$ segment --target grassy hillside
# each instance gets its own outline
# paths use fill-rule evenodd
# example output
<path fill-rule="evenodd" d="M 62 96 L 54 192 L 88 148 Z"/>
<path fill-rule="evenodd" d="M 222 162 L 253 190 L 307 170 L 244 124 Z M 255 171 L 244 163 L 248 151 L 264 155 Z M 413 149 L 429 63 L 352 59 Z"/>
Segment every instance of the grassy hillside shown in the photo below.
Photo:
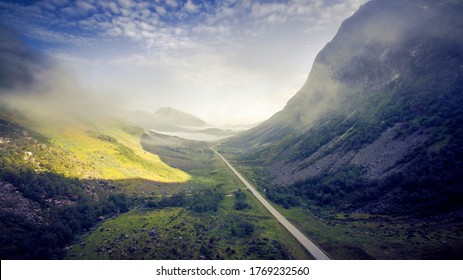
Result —
<path fill-rule="evenodd" d="M 75 161 L 84 163 L 88 170 L 76 175 L 82 178 L 88 178 L 114 180 L 137 178 L 162 182 L 184 182 L 190 179 L 189 175 L 180 170 L 172 168 L 160 160 L 158 156 L 144 151 L 140 143 L 140 137 L 144 130 L 136 126 L 114 119 L 107 118 L 94 121 L 79 119 L 58 122 L 47 120 L 36 120 L 26 124 L 50 139 L 50 142 L 58 146 L 72 155 Z"/>
<path fill-rule="evenodd" d="M 85 118 L 64 114 L 55 119 L 38 114 L 25 114 L 2 106 L 0 113 L 0 191 L 1 195 L 0 216 L 0 246 L 2 259 L 19 258 L 38 259 L 62 258 L 64 252 L 63 248 L 84 231 L 88 231 L 99 220 L 125 212 L 136 205 L 135 197 L 143 194 L 138 191 L 138 186 L 160 193 L 162 188 L 160 184 L 186 182 L 191 176 L 162 162 L 159 157 L 143 150 L 140 143 L 140 137 L 144 130 L 124 122 L 110 118 Z M 129 198 L 126 194 L 134 195 Z"/>
<path fill-rule="evenodd" d="M 99 217 L 116 215 L 126 211 L 131 207 L 132 202 L 110 182 L 96 179 L 80 179 L 75 175 L 92 170 L 86 164 L 75 159 L 73 154 L 50 142 L 48 138 L 30 129 L 13 122 L 1 119 L 0 124 L 0 255 L 1 259 L 47 259 L 62 258 L 64 253 L 63 248 L 71 242 L 75 236 L 89 229 L 98 221 Z"/>

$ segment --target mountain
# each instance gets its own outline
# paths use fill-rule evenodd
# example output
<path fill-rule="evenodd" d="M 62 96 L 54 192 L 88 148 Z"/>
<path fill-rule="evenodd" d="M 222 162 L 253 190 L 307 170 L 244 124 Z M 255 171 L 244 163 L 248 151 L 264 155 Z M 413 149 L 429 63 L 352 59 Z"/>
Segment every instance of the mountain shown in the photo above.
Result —
<path fill-rule="evenodd" d="M 144 111 L 138 110 L 132 112 L 126 111 L 122 111 L 119 113 L 120 117 L 143 127 L 146 129 L 153 129 L 157 131 L 170 132 L 185 132 L 190 131 L 186 128 L 182 127 L 167 121 L 163 119 L 156 118 L 152 113 Z"/>
<path fill-rule="evenodd" d="M 138 110 L 131 112 L 119 110 L 118 116 L 129 121 L 137 124 L 147 129 L 152 129 L 165 132 L 190 132 L 191 130 L 204 129 L 211 127 L 206 122 L 192 115 L 170 107 L 165 107 L 157 110 L 156 112 L 152 113 L 146 111 Z"/>
<path fill-rule="evenodd" d="M 351 17 L 344 21 L 335 37 L 318 54 L 305 84 L 287 104 L 284 109 L 262 124 L 229 140 L 223 147 L 223 151 L 242 154 L 236 160 L 255 168 L 257 182 L 266 187 L 267 197 L 288 207 L 295 205 L 312 205 L 346 211 L 401 215 L 426 215 L 463 209 L 463 126 L 463 17 L 463 1 L 397 0 L 374 0 L 365 4 Z"/>
<path fill-rule="evenodd" d="M 155 131 L 167 135 L 179 137 L 184 139 L 200 141 L 215 141 L 235 135 L 238 130 L 226 129 L 222 129 L 214 127 L 202 120 L 192 115 L 170 107 L 165 107 L 159 109 L 152 114 L 148 112 L 139 110 L 131 112 L 124 111 L 120 111 L 118 115 L 122 118 L 128 121 L 144 127 L 146 129 Z"/>
<path fill-rule="evenodd" d="M 192 115 L 170 107 L 162 107 L 152 114 L 154 118 L 162 122 L 182 127 L 205 127 L 210 126 L 206 122 Z"/>

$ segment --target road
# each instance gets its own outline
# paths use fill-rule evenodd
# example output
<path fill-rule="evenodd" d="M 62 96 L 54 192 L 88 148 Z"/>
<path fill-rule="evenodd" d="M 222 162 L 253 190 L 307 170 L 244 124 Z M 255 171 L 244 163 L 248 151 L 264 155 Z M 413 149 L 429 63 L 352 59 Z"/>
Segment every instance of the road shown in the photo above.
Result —
<path fill-rule="evenodd" d="M 330 258 L 316 245 L 294 226 L 282 215 L 251 185 L 222 155 L 218 152 L 215 149 L 211 148 L 213 152 L 219 156 L 231 170 L 242 182 L 252 193 L 271 214 L 297 239 L 316 260 L 329 260 Z"/>

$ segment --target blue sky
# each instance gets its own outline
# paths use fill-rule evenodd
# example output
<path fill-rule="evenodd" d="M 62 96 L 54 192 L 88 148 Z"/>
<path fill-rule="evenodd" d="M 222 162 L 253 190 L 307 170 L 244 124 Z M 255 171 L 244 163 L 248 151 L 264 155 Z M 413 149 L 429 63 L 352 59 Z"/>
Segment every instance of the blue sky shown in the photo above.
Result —
<path fill-rule="evenodd" d="M 264 120 L 283 108 L 286 103 L 304 83 L 316 54 L 334 36 L 342 21 L 354 13 L 367 0 L 309 0 L 263 1 L 236 0 L 214 1 L 176 0 L 141 1 L 129 0 L 107 1 L 85 0 L 81 1 L 59 0 L 40 1 L 0 1 L 0 15 L 2 23 L 14 29 L 26 44 L 45 53 L 70 72 L 87 92 L 109 100 L 122 108 L 154 111 L 161 106 L 171 106 L 196 115 L 211 123 L 222 124 L 252 123 Z"/>

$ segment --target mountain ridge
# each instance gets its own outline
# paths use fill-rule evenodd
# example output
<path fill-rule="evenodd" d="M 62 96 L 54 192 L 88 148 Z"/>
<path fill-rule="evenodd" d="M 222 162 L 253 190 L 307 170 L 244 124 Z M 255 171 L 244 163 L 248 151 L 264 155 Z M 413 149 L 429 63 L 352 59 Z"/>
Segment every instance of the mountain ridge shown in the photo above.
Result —
<path fill-rule="evenodd" d="M 320 205 L 330 205 L 335 208 L 360 209 L 385 213 L 393 212 L 404 213 L 405 209 L 393 210 L 398 204 L 407 201 L 407 197 L 416 196 L 413 206 L 416 212 L 426 211 L 426 201 L 440 209 L 462 206 L 458 202 L 463 195 L 458 174 L 462 155 L 458 149 L 461 130 L 457 124 L 462 118 L 463 58 L 463 22 L 459 16 L 463 10 L 463 3 L 452 1 L 410 1 L 398 0 L 390 1 L 374 0 L 365 4 L 350 18 L 344 21 L 335 37 L 318 54 L 306 83 L 296 95 L 290 99 L 284 109 L 259 126 L 231 139 L 225 144 L 225 148 L 241 150 L 243 162 L 256 161 L 264 167 L 260 177 L 266 178 L 262 184 L 270 184 L 275 200 L 281 200 L 288 193 L 299 196 L 299 204 L 314 201 Z M 448 161 L 448 153 L 454 153 L 456 165 L 447 170 L 436 162 Z M 419 176 L 429 169 L 431 175 L 421 180 L 426 187 L 419 191 L 413 187 Z M 450 178 L 438 179 L 438 173 L 446 171 Z M 430 192 L 441 202 L 428 202 Z M 401 177 L 399 187 L 392 186 Z"/>

